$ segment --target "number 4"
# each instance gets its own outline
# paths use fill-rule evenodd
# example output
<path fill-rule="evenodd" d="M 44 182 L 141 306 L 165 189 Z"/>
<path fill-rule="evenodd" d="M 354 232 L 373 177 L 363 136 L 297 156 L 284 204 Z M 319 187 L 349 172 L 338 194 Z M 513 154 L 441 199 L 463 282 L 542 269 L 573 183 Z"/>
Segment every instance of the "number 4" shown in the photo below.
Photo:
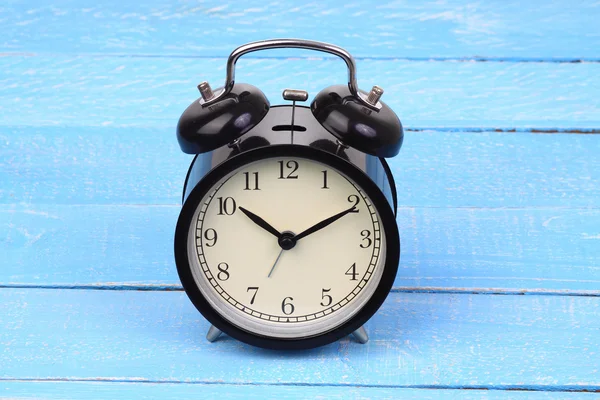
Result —
<path fill-rule="evenodd" d="M 358 274 L 356 271 L 356 263 L 355 263 L 346 271 L 345 275 L 351 276 L 351 279 L 349 280 L 355 281 L 358 279 L 356 278 Z"/>

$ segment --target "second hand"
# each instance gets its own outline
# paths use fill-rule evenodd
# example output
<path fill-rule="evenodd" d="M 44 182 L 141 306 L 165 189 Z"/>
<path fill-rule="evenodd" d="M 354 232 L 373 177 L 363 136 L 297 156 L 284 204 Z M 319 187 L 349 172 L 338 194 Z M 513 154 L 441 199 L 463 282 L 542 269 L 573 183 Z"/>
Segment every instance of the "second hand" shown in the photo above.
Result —
<path fill-rule="evenodd" d="M 282 248 L 279 253 L 268 275 L 268 277 L 269 279 L 274 270 L 284 250 L 283 248 Z"/>

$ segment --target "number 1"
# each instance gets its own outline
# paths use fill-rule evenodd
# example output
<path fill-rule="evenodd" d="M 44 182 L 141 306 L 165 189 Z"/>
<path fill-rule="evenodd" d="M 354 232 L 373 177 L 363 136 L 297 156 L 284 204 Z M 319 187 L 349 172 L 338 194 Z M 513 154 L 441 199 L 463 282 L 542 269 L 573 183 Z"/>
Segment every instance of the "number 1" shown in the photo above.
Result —
<path fill-rule="evenodd" d="M 327 185 L 327 170 L 324 170 L 320 172 L 324 173 L 323 174 L 323 184 L 322 189 L 329 189 L 329 187 Z"/>

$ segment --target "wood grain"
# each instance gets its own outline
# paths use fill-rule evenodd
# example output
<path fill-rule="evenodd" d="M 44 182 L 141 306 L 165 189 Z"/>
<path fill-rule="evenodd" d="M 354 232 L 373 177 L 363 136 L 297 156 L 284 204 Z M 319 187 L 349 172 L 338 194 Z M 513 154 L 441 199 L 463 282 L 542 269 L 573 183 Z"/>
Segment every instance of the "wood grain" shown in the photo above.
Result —
<path fill-rule="evenodd" d="M 535 134 L 505 133 L 407 132 L 402 150 L 390 163 L 396 180 L 400 207 L 439 207 L 512 208 L 516 207 L 597 208 L 600 195 L 600 135 Z M 180 204 L 183 184 L 191 156 L 183 154 L 179 149 L 173 129 L 74 127 L 1 127 L 0 132 L 0 199 L 1 204 Z"/>
<path fill-rule="evenodd" d="M 203 399 L 214 398 L 237 399 L 298 399 L 298 397 L 323 400 L 332 399 L 348 400 L 353 399 L 368 399 L 395 400 L 399 398 L 409 400 L 430 400 L 442 398 L 448 400 L 503 400 L 507 399 L 548 400 L 573 400 L 597 398 L 597 394 L 580 392 L 542 392 L 530 391 L 431 389 L 433 388 L 411 389 L 388 387 L 342 386 L 272 385 L 251 384 L 247 385 L 217 384 L 171 383 L 137 382 L 118 382 L 96 381 L 77 382 L 1 381 L 0 386 L 0 396 L 13 400 L 37 399 L 42 400 L 53 400 L 108 399 L 112 400 L 127 399 L 141 399 L 199 398 Z"/>
<path fill-rule="evenodd" d="M 375 83 L 385 89 L 383 100 L 393 108 L 407 129 L 476 130 L 532 130 L 600 132 L 600 63 L 566 64 L 520 63 L 412 62 L 392 60 L 359 60 L 358 65 L 359 86 L 367 91 Z M 225 59 L 212 59 L 46 56 L 0 56 L 0 87 L 4 88 L 0 101 L 0 126 L 96 126 L 155 127 L 172 133 L 183 110 L 199 96 L 195 86 L 202 80 L 209 80 L 214 87 L 222 85 L 225 75 Z M 287 87 L 306 89 L 312 97 L 327 86 L 347 82 L 346 68 L 342 61 L 329 59 L 247 59 L 241 58 L 236 79 L 258 86 L 274 104 L 282 104 L 281 92 Z"/>
<path fill-rule="evenodd" d="M 301 37 L 336 43 L 360 57 L 410 57 L 419 58 L 442 57 L 458 58 L 467 57 L 496 57 L 512 60 L 599 60 L 600 36 L 597 22 L 600 17 L 600 7 L 593 1 L 573 1 L 567 6 L 559 0 L 546 1 L 538 0 L 528 2 L 526 7 L 518 0 L 498 2 L 433 1 L 415 2 L 381 1 L 375 4 L 367 0 L 348 2 L 337 0 L 298 3 L 290 1 L 272 2 L 249 0 L 242 4 L 213 1 L 193 3 L 180 0 L 166 3 L 155 0 L 126 4 L 118 1 L 64 0 L 48 4 L 40 0 L 31 0 L 20 2 L 10 2 L 1 9 L 0 50 L 7 52 L 99 53 L 205 56 L 226 56 L 235 47 L 249 41 L 275 37 Z"/>
<path fill-rule="evenodd" d="M 367 325 L 371 339 L 365 346 L 346 339 L 315 350 L 296 352 L 274 352 L 251 347 L 225 337 L 211 345 L 203 337 L 209 325 L 192 306 L 183 292 L 88 291 L 84 290 L 33 290 L 1 289 L 0 294 L 0 343 L 5 344 L 0 354 L 0 376 L 4 379 L 91 379 L 98 380 L 191 382 L 229 384 L 281 384 L 413 387 L 417 385 L 444 388 L 472 387 L 493 389 L 578 390 L 599 391 L 598 376 L 600 368 L 598 333 L 600 329 L 600 298 L 549 296 L 494 296 L 430 294 L 391 294 L 382 308 Z"/>
<path fill-rule="evenodd" d="M 596 398 L 600 392 L 600 207 L 600 136 L 559 133 L 600 133 L 600 5 L 592 1 L 470 2 L 325 1 L 308 3 L 246 1 L 237 5 L 209 0 L 195 4 L 183 0 L 131 2 L 78 0 L 25 0 L 0 6 L 0 386 L 0 399 L 124 398 L 271 398 L 559 399 Z M 171 248 L 183 180 L 190 160 L 177 147 L 173 129 L 183 109 L 198 96 L 195 85 L 206 78 L 217 88 L 224 79 L 225 57 L 242 42 L 277 37 L 306 37 L 336 43 L 357 56 L 360 88 L 378 84 L 386 89 L 384 99 L 399 115 L 408 131 L 402 153 L 391 162 L 399 194 L 398 224 L 404 241 L 400 269 L 393 290 L 383 307 L 367 325 L 372 340 L 363 346 L 348 338 L 312 351 L 285 353 L 252 348 L 225 337 L 210 345 L 203 339 L 208 325 L 182 292 L 176 273 Z M 239 61 L 237 79 L 260 87 L 276 105 L 285 87 L 306 89 L 313 96 L 324 87 L 347 80 L 344 63 L 312 52 L 285 50 L 252 55 Z"/>
<path fill-rule="evenodd" d="M 402 248 L 400 267 L 395 283 L 395 290 L 409 291 L 420 290 L 432 291 L 511 292 L 523 293 L 600 295 L 600 210 L 542 209 L 404 208 L 400 208 L 397 221 L 401 232 Z M 0 245 L 0 252 L 3 256 L 3 266 L 0 270 L 0 286 L 53 287 L 85 287 L 105 289 L 181 290 L 173 256 L 173 236 L 180 206 L 63 206 L 51 205 L 29 206 L 8 205 L 0 207 L 0 230 L 4 233 Z"/>

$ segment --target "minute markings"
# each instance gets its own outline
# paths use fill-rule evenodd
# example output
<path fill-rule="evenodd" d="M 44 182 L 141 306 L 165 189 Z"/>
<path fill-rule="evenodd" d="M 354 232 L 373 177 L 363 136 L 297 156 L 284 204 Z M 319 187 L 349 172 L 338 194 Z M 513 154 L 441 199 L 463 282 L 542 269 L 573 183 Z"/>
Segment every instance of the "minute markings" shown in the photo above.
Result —
<path fill-rule="evenodd" d="M 325 309 L 317 312 L 300 316 L 296 316 L 297 320 L 295 321 L 283 320 L 288 318 L 259 312 L 248 307 L 237 301 L 224 290 L 212 276 L 209 279 L 214 287 L 223 291 L 218 293 L 231 304 L 237 307 L 238 304 L 253 312 L 247 314 L 257 317 L 254 313 L 260 314 L 259 318 L 272 321 L 293 323 L 294 322 L 299 322 L 321 318 L 331 313 L 341 309 L 347 304 L 349 303 L 352 298 L 356 297 L 357 294 L 354 293 L 357 288 L 362 290 L 366 284 L 362 282 L 368 282 L 372 274 L 373 262 L 371 262 L 363 278 L 355 288 L 345 297 L 336 303 Z M 204 272 L 210 276 L 210 269 Z"/>
<path fill-rule="evenodd" d="M 295 316 L 296 321 L 289 321 L 289 317 L 280 317 L 280 316 L 263 313 L 252 309 L 237 301 L 224 290 L 220 286 L 216 280 L 211 275 L 210 280 L 214 287 L 223 291 L 218 293 L 231 304 L 237 307 L 238 304 L 251 311 L 250 315 L 257 317 L 254 313 L 259 314 L 258 318 L 272 321 L 293 323 L 316 319 L 320 318 L 341 309 L 353 299 L 358 294 L 354 293 L 357 289 L 362 290 L 366 284 L 362 283 L 368 281 L 372 275 L 373 262 L 371 262 L 359 284 L 345 297 L 336 303 L 323 310 L 313 313 L 300 316 Z M 210 270 L 204 272 L 210 276 Z"/>
<path fill-rule="evenodd" d="M 291 323 L 314 320 L 330 314 L 340 309 L 343 309 L 345 305 L 349 303 L 351 299 L 356 296 L 356 290 L 360 290 L 365 287 L 365 284 L 369 279 L 360 279 L 358 284 L 350 293 L 335 304 L 333 304 L 327 308 L 321 310 L 314 313 L 298 316 L 291 317 L 267 314 L 257 311 L 245 306 L 245 304 L 236 300 L 224 291 L 213 278 L 213 281 L 223 293 L 219 292 L 223 298 L 227 298 L 230 304 L 238 304 L 244 308 L 248 308 L 251 312 L 244 310 L 246 314 L 252 315 L 257 319 L 259 314 L 263 320 Z M 380 221 L 377 220 L 376 214 L 371 203 L 365 196 L 360 189 L 359 189 L 346 177 L 342 174 L 340 174 L 342 178 L 344 178 L 354 187 L 358 194 L 357 198 L 362 197 L 366 207 L 369 211 L 367 215 L 371 216 L 370 220 L 372 225 L 371 230 L 379 233 L 380 229 Z M 224 181 L 217 189 L 214 190 L 203 205 L 201 212 L 197 219 L 197 226 L 200 225 L 200 230 L 202 233 L 202 227 L 205 221 L 206 214 L 204 215 L 208 210 L 211 215 L 216 211 L 209 211 L 208 208 L 212 201 L 225 183 Z M 378 262 L 371 257 L 371 261 L 364 274 L 370 278 L 374 267 L 371 263 Z M 379 244 L 381 238 L 379 234 L 375 235 L 375 243 L 372 249 L 380 249 Z M 297 179 L 298 174 L 290 170 L 286 172 L 293 176 L 286 179 Z M 224 197 L 223 201 L 226 199 L 225 196 L 229 196 L 230 192 L 225 191 L 222 193 L 228 193 L 221 195 Z M 237 170 L 240 172 L 237 172 L 228 177 L 227 180 L 233 176 L 238 175 L 241 171 Z M 228 204 L 231 206 L 227 210 L 231 212 L 233 208 L 231 204 Z M 199 249 L 204 245 L 207 243 L 200 243 Z M 208 267 L 207 261 L 201 262 Z M 324 186 L 330 186 L 329 181 Z M 349 202 L 348 206 L 352 206 L 354 204 Z M 303 165 L 299 164 L 298 165 L 301 169 Z M 238 189 L 243 191 L 243 186 Z M 236 197 L 233 193 L 230 195 Z M 250 183 L 254 183 L 251 179 Z M 323 179 L 322 174 L 320 179 Z M 291 164 L 294 168 L 295 165 Z M 250 175 L 251 178 L 254 176 Z M 219 228 L 215 226 L 215 228 Z"/>
<path fill-rule="evenodd" d="M 295 316 L 296 321 L 283 321 L 286 317 L 280 317 L 280 316 L 263 313 L 253 309 L 236 300 L 225 291 L 211 275 L 210 270 L 205 271 L 214 287 L 223 291 L 218 293 L 231 304 L 236 305 L 238 304 L 253 312 L 248 314 L 258 318 L 272 321 L 293 323 L 308 320 L 317 319 L 343 308 L 343 306 L 349 303 L 351 299 L 356 296 L 355 292 L 358 287 L 359 291 L 363 289 L 365 285 L 363 282 L 368 282 L 368 281 L 372 275 L 373 262 L 371 262 L 359 284 L 345 297 L 336 303 L 323 310 L 313 313 L 300 316 Z M 259 317 L 253 313 L 259 314 L 261 316 Z M 202 264 L 206 264 L 205 260 Z"/>

